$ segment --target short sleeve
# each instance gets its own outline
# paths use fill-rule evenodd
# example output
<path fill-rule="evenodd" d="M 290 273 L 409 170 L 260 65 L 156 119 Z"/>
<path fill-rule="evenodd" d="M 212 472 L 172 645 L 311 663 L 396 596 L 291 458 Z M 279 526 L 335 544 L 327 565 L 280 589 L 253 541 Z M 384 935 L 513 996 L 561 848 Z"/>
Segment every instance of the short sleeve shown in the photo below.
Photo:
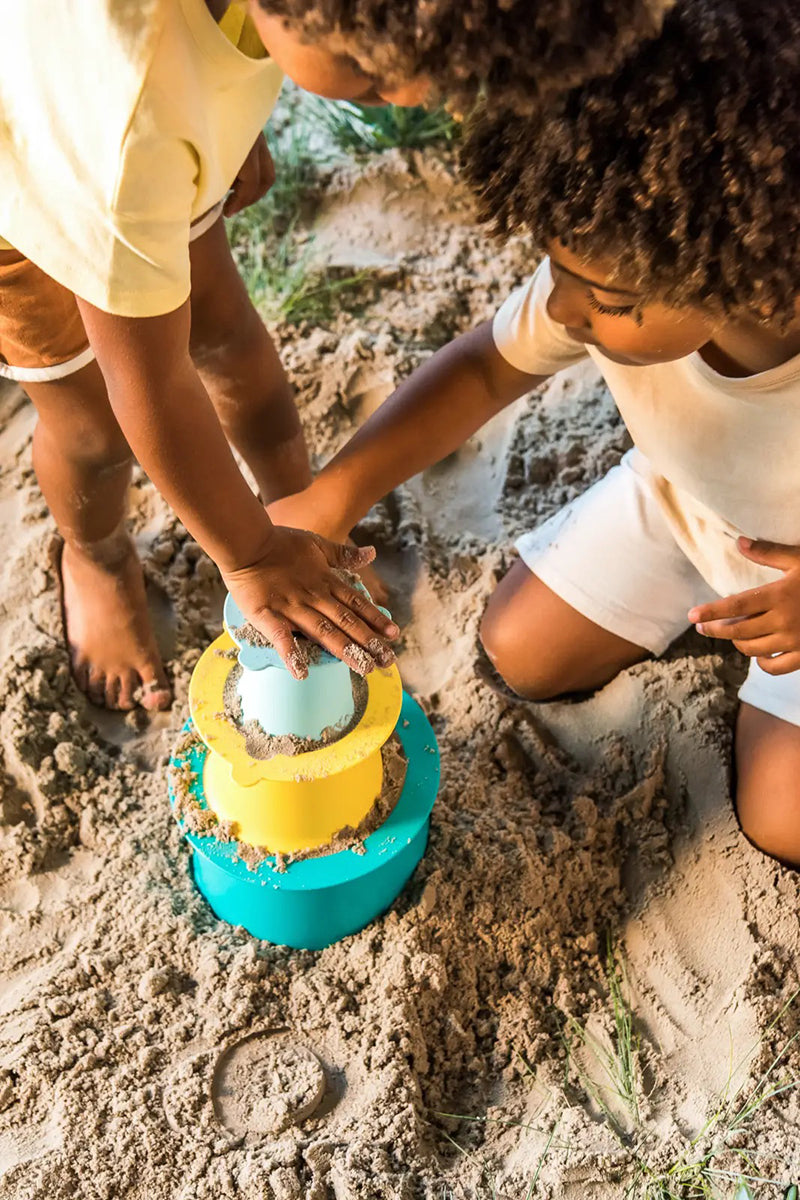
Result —
<path fill-rule="evenodd" d="M 193 204 L 197 186 L 198 164 L 191 146 L 184 141 L 148 130 L 127 139 L 121 158 L 119 174 L 109 216 L 113 228 L 109 246 L 109 258 L 103 274 L 104 301 L 99 306 L 112 313 L 136 317 L 160 315 L 180 307 L 190 293 L 189 236 Z"/>
<path fill-rule="evenodd" d="M 563 328 L 548 315 L 546 306 L 553 284 L 549 258 L 545 258 L 528 281 L 510 295 L 495 315 L 492 328 L 494 341 L 499 353 L 514 368 L 531 375 L 551 375 L 588 357 L 586 349 L 570 337 Z"/>

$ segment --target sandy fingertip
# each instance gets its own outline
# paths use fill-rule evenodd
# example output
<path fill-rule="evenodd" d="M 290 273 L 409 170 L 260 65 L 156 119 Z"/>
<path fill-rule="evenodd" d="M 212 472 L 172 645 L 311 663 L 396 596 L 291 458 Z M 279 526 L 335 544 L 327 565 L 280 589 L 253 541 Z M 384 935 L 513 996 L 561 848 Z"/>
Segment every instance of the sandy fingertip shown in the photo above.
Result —
<path fill-rule="evenodd" d="M 359 675 L 366 676 L 377 666 L 375 659 L 368 651 L 358 644 L 352 642 L 345 646 L 341 656 L 344 662 Z"/>

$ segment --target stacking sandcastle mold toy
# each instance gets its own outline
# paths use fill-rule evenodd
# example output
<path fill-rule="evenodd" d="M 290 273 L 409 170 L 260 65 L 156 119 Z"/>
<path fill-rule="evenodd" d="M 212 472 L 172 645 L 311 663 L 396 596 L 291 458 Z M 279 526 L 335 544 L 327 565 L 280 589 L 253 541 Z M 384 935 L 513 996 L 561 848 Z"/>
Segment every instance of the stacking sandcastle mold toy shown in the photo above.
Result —
<path fill-rule="evenodd" d="M 362 681 L 342 661 L 311 645 L 307 679 L 295 680 L 272 647 L 260 644 L 229 594 L 224 609 L 225 632 L 201 655 L 190 684 L 190 716 L 171 758 L 169 793 L 175 816 L 192 849 L 192 868 L 197 885 L 219 917 L 271 942 L 316 950 L 360 929 L 391 905 L 423 856 L 439 778 L 439 754 L 434 732 L 420 707 L 402 688 L 397 667 L 375 668 Z"/>

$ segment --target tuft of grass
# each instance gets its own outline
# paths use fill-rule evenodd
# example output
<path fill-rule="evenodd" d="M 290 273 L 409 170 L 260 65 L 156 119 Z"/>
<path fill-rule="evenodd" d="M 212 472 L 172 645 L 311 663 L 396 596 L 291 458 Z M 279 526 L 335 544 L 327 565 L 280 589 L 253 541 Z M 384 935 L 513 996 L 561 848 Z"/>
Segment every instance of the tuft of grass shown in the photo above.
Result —
<path fill-rule="evenodd" d="M 295 324 L 305 321 L 324 323 L 331 321 L 342 304 L 350 304 L 359 293 L 364 282 L 370 278 L 370 272 L 364 271 L 342 276 L 330 269 L 322 269 L 312 261 L 312 243 L 301 243 L 295 234 L 294 223 L 278 238 L 264 237 L 257 226 L 253 237 L 246 241 L 240 240 L 234 247 L 234 255 L 253 303 L 267 320 Z"/>
<path fill-rule="evenodd" d="M 613 1020 L 611 1043 L 607 1044 L 589 1033 L 586 1027 L 572 1017 L 567 1017 L 567 1063 L 574 1066 L 584 1088 L 613 1128 L 618 1138 L 624 1138 L 629 1134 L 626 1124 L 638 1129 L 641 1123 L 639 1100 L 642 1084 L 640 1065 L 640 1040 L 635 1031 L 632 1009 L 629 1000 L 629 986 L 624 961 L 615 953 L 610 938 L 607 945 L 606 973 Z M 602 1079 L 594 1078 L 579 1061 L 575 1051 L 576 1044 L 586 1052 L 585 1056 L 597 1064 L 602 1073 Z"/>
<path fill-rule="evenodd" d="M 233 255 L 253 303 L 267 320 L 294 324 L 304 321 L 319 323 L 330 322 L 341 304 L 350 303 L 370 274 L 365 271 L 343 276 L 314 264 L 311 239 L 303 239 L 298 227 L 301 208 L 315 180 L 315 162 L 308 150 L 302 124 L 295 124 L 281 140 L 271 139 L 270 146 L 276 170 L 276 181 L 263 199 L 237 214 L 228 223 L 228 236 Z"/>
<path fill-rule="evenodd" d="M 337 146 L 346 152 L 363 153 L 379 153 L 395 147 L 407 149 L 452 142 L 459 136 L 460 126 L 444 109 L 429 110 L 422 107 L 406 108 L 389 105 L 376 107 L 359 105 L 348 101 L 333 101 L 317 99 L 312 112 Z"/>
<path fill-rule="evenodd" d="M 588 1096 L 600 1108 L 626 1159 L 630 1181 L 624 1200 L 757 1200 L 753 1185 L 780 1190 L 785 1197 L 797 1192 L 797 1186 L 763 1176 L 758 1169 L 759 1152 L 736 1145 L 756 1114 L 777 1096 L 800 1085 L 800 1080 L 777 1074 L 789 1050 L 800 1036 L 797 1032 L 786 1043 L 754 1085 L 748 1089 L 746 1079 L 732 1091 L 732 1082 L 737 1072 L 752 1058 L 768 1033 L 797 998 L 797 991 L 791 996 L 740 1063 L 730 1068 L 726 1086 L 702 1130 L 672 1163 L 655 1165 L 650 1153 L 654 1138 L 642 1124 L 639 1094 L 642 1086 L 639 1065 L 640 1046 L 634 1028 L 624 964 L 608 945 L 607 974 L 614 1032 L 610 1049 L 591 1037 L 580 1023 L 568 1018 L 569 1039 L 565 1039 L 569 1064 L 573 1066 Z M 575 1055 L 575 1045 L 589 1050 L 602 1069 L 603 1078 L 590 1077 Z M 626 1127 L 608 1097 L 620 1101 L 634 1129 Z"/>

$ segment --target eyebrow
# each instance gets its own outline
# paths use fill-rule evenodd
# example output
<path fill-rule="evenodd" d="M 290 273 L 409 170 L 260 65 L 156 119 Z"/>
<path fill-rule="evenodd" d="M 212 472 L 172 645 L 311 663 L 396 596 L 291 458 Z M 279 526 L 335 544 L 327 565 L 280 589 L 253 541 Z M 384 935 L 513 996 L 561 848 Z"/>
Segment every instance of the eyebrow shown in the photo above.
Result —
<path fill-rule="evenodd" d="M 621 295 L 629 296 L 635 298 L 639 296 L 639 293 L 626 289 L 609 285 L 609 284 L 592 280 L 571 270 L 551 257 L 551 262 L 561 271 L 573 278 L 596 289 Z"/>

